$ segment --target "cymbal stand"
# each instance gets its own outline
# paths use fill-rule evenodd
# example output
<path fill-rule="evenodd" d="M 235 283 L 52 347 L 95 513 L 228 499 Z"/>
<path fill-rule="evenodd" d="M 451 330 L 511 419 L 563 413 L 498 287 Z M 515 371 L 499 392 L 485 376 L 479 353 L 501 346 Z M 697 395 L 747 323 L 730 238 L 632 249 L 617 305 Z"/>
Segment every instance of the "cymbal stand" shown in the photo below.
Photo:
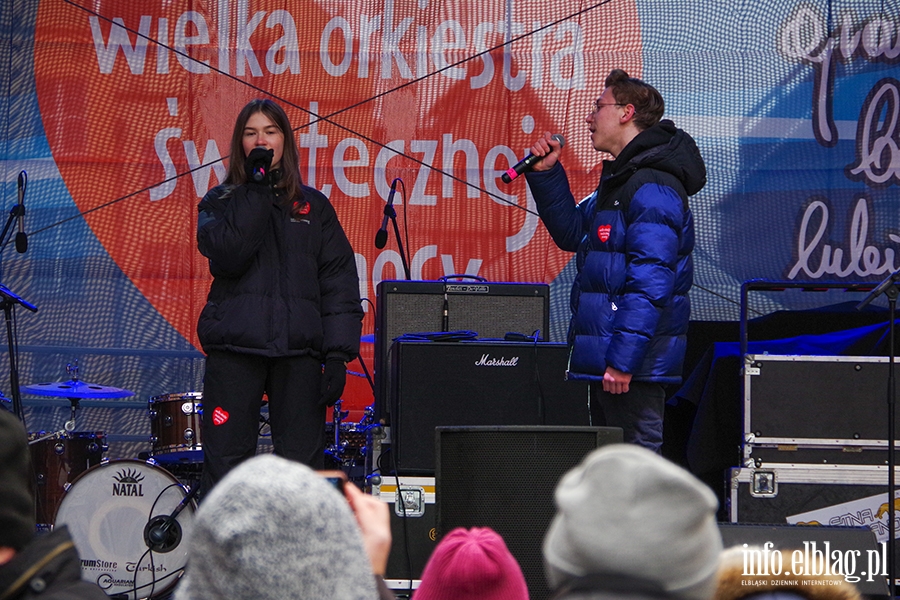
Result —
<path fill-rule="evenodd" d="M 333 435 L 333 443 L 326 448 L 325 453 L 337 462 L 343 465 L 347 442 L 342 443 L 340 437 L 342 421 L 349 415 L 349 411 L 342 411 L 341 407 L 343 402 L 340 398 L 333 406 L 332 411 L 332 423 L 334 428 Z"/>
<path fill-rule="evenodd" d="M 67 397 L 71 405 L 70 419 L 65 423 L 64 427 L 65 431 L 70 433 L 75 431 L 76 417 L 76 413 L 79 407 L 80 399 L 77 397 Z M 69 376 L 71 381 L 78 382 L 78 368 L 77 359 L 72 363 L 67 363 L 66 368 L 67 376 Z"/>
<path fill-rule="evenodd" d="M 80 402 L 79 398 L 68 397 L 71 405 L 70 415 L 70 419 L 64 424 L 64 428 L 66 432 L 70 433 L 75 431 L 76 419 L 76 412 L 80 407 L 79 401 Z"/>

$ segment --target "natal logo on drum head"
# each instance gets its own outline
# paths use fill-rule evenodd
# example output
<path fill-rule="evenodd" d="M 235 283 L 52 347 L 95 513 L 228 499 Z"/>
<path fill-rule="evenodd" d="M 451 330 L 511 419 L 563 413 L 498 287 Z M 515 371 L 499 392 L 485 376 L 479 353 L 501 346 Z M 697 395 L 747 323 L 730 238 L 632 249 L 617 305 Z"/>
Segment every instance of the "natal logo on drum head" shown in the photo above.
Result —
<path fill-rule="evenodd" d="M 132 469 L 124 469 L 113 476 L 113 479 L 119 483 L 113 483 L 113 496 L 134 496 L 143 497 L 143 488 L 140 482 L 144 479 L 143 475 Z"/>

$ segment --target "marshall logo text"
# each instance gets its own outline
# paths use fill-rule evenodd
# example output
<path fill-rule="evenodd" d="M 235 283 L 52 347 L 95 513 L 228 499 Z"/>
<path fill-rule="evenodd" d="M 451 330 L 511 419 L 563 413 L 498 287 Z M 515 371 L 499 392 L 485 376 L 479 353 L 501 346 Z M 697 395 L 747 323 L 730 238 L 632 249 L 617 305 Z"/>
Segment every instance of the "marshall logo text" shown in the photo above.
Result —
<path fill-rule="evenodd" d="M 508 359 L 504 357 L 496 358 L 492 358 L 488 353 L 484 353 L 475 363 L 475 366 L 487 366 L 492 367 L 496 366 L 503 367 L 516 367 L 519 360 L 519 356 L 515 356 Z"/>

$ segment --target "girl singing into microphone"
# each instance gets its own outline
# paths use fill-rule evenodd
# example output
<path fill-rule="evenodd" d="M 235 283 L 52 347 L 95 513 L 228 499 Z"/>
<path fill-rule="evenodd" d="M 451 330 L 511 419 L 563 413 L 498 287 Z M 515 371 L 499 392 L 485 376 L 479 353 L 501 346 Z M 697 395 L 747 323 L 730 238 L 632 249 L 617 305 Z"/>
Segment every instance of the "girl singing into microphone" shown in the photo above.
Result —
<path fill-rule="evenodd" d="M 279 105 L 267 99 L 256 99 L 247 104 L 238 115 L 231 140 L 230 159 L 225 183 L 210 190 L 198 205 L 198 248 L 208 260 L 213 281 L 198 323 L 198 337 L 207 356 L 204 380 L 202 431 L 204 463 L 201 485 L 204 494 L 235 465 L 256 454 L 262 397 L 266 393 L 274 452 L 279 455 L 321 469 L 324 461 L 326 407 L 334 404 L 344 389 L 347 363 L 358 355 L 362 314 L 354 253 L 332 205 L 322 193 L 303 184 L 299 168 L 299 153 L 287 115 Z"/>

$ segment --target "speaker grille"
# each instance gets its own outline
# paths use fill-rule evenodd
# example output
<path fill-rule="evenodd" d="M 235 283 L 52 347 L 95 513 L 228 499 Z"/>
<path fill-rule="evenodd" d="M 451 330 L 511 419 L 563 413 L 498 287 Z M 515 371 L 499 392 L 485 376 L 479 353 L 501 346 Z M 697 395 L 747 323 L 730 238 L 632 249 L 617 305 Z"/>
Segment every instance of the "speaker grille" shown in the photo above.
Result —
<path fill-rule="evenodd" d="M 502 536 L 510 551 L 522 567 L 532 600 L 539 600 L 551 596 L 545 580 L 541 550 L 544 536 L 555 512 L 553 496 L 556 485 L 562 475 L 581 461 L 584 456 L 599 446 L 622 441 L 622 430 L 617 428 L 579 427 L 510 427 L 437 428 L 436 436 L 436 499 L 438 531 L 441 536 L 456 527 L 490 527 Z"/>
<path fill-rule="evenodd" d="M 588 408 L 588 387 L 585 381 L 565 381 L 568 350 L 566 344 L 514 342 L 435 342 L 399 341 L 392 346 L 392 386 L 391 401 L 393 466 L 400 475 L 433 475 L 435 467 L 435 427 L 486 426 L 587 426 L 591 424 Z M 507 360 L 509 366 L 487 366 L 480 364 L 482 357 Z"/>
<path fill-rule="evenodd" d="M 377 305 L 375 331 L 374 377 L 376 386 L 375 395 L 375 416 L 389 424 L 390 364 L 389 352 L 394 339 L 404 334 L 422 332 L 437 332 L 442 330 L 445 290 L 447 295 L 448 331 L 469 330 L 476 332 L 480 338 L 503 338 L 508 331 L 530 334 L 538 330 L 543 338 L 549 337 L 549 285 L 534 283 L 500 283 L 456 284 L 428 281 L 382 281 L 377 288 Z"/>

